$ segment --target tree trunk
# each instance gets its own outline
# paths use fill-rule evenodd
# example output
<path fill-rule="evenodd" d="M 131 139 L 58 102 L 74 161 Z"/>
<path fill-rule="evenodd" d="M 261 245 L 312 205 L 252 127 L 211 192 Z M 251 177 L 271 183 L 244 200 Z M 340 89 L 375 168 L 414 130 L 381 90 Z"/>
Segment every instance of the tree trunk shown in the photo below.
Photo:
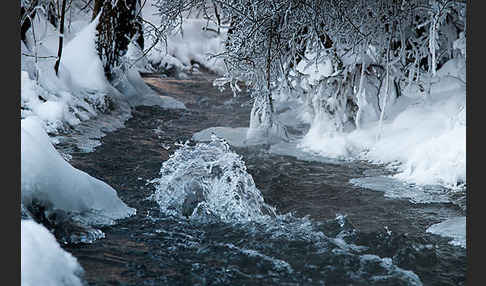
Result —
<path fill-rule="evenodd" d="M 96 43 L 97 50 L 103 64 L 106 77 L 110 80 L 114 78 L 115 69 L 121 66 L 121 58 L 126 54 L 130 41 L 135 40 L 143 49 L 143 41 L 142 26 L 140 22 L 140 17 L 137 17 L 137 6 L 141 0 L 117 0 L 114 7 L 112 1 L 104 1 L 96 0 L 95 9 L 98 2 L 103 2 L 101 8 L 101 15 L 96 30 L 97 30 Z"/>
<path fill-rule="evenodd" d="M 34 18 L 36 13 L 36 9 L 33 8 L 38 5 L 38 0 L 35 0 L 31 2 L 31 4 L 27 7 L 25 7 L 21 6 L 20 16 L 21 24 L 21 39 L 26 45 L 26 36 L 27 32 L 32 25 L 30 20 Z"/>
<path fill-rule="evenodd" d="M 64 31 L 64 21 L 65 17 L 66 1 L 68 0 L 63 0 L 62 5 L 61 16 L 59 28 L 60 37 L 59 38 L 59 45 L 57 59 L 54 67 L 56 75 L 57 77 L 59 68 L 61 58 L 63 45 Z"/>
<path fill-rule="evenodd" d="M 103 0 L 95 0 L 94 5 L 92 17 L 92 20 L 94 20 L 99 13 L 103 4 Z"/>

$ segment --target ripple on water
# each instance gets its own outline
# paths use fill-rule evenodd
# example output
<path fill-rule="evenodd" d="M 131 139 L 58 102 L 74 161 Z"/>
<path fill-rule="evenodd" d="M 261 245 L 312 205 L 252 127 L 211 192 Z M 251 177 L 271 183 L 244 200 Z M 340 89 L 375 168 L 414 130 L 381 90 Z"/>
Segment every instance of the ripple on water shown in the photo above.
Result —
<path fill-rule="evenodd" d="M 297 218 L 289 214 L 277 214 L 274 209 L 265 203 L 250 174 L 247 173 L 245 164 L 241 157 L 231 150 L 229 144 L 214 135 L 209 143 L 195 143 L 188 142 L 179 148 L 161 167 L 160 177 L 151 181 L 155 188 L 155 192 L 152 198 L 158 203 L 162 216 L 169 216 L 182 223 L 201 230 L 196 240 L 194 236 L 166 230 L 157 231 L 166 239 L 177 240 L 168 250 L 174 253 L 181 253 L 183 249 L 198 248 L 192 262 L 209 257 L 214 265 L 206 264 L 204 269 L 198 264 L 193 264 L 193 271 L 203 276 L 212 271 L 211 277 L 220 272 L 223 281 L 227 282 L 238 277 L 253 280 L 266 280 L 299 283 L 306 281 L 320 284 L 331 283 L 353 283 L 357 285 L 381 285 L 385 283 L 394 283 L 409 285 L 423 285 L 419 277 L 414 273 L 396 266 L 391 259 L 363 253 L 367 248 L 348 243 L 343 239 L 345 235 L 340 231 L 340 236 L 330 237 L 321 231 L 316 223 L 307 217 Z M 224 271 L 219 272 L 224 264 Z M 342 222 L 343 217 L 336 218 Z"/>

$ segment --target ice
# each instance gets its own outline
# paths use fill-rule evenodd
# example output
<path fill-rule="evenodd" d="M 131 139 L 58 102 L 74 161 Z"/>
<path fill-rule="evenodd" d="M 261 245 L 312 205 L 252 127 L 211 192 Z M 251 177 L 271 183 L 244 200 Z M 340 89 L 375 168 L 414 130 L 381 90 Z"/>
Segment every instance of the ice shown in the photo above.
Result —
<path fill-rule="evenodd" d="M 197 141 L 206 142 L 210 141 L 213 134 L 217 136 L 226 140 L 228 144 L 238 147 L 242 147 L 251 145 L 246 139 L 246 134 L 249 128 L 245 127 L 232 128 L 230 127 L 212 127 L 205 129 L 194 134 L 192 138 Z"/>
<path fill-rule="evenodd" d="M 305 137 L 299 142 L 298 147 L 305 151 L 312 153 L 316 153 L 324 157 L 343 159 L 352 156 L 352 152 L 346 141 L 346 135 L 335 131 L 333 121 L 327 114 L 323 113 L 316 117 Z"/>
<path fill-rule="evenodd" d="M 384 192 L 385 197 L 394 198 L 407 199 L 413 203 L 449 203 L 450 200 L 447 189 L 438 185 L 424 185 L 410 184 L 389 176 L 377 176 L 375 177 L 368 177 L 352 179 L 351 178 L 350 183 L 357 186 L 374 190 Z"/>
<path fill-rule="evenodd" d="M 336 164 L 337 163 L 343 163 L 343 161 L 335 158 L 329 157 L 325 157 L 311 152 L 307 152 L 298 146 L 298 143 L 294 141 L 295 142 L 281 142 L 270 146 L 269 153 L 278 155 L 289 156 L 295 157 L 297 159 L 307 161 Z"/>
<path fill-rule="evenodd" d="M 83 272 L 82 268 L 75 257 L 63 250 L 57 242 L 54 236 L 46 228 L 32 220 L 21 220 L 21 286 L 28 286 L 40 285 L 53 286 L 81 286 L 83 284 L 80 278 Z"/>
<path fill-rule="evenodd" d="M 437 224 L 430 226 L 426 231 L 426 232 L 439 235 L 445 237 L 452 238 L 452 240 L 448 243 L 465 248 L 466 248 L 466 216 L 461 216 L 457 217 L 447 219 L 447 220 Z"/>
<path fill-rule="evenodd" d="M 53 208 L 79 214 L 88 213 L 96 213 L 96 221 L 91 221 L 96 224 L 112 224 L 114 220 L 126 217 L 135 213 L 135 209 L 129 207 L 119 199 L 115 190 L 107 184 L 73 167 L 67 162 L 62 157 L 52 145 L 39 120 L 32 116 L 21 120 L 21 195 L 22 201 L 26 206 L 34 199 L 40 201 Z"/>

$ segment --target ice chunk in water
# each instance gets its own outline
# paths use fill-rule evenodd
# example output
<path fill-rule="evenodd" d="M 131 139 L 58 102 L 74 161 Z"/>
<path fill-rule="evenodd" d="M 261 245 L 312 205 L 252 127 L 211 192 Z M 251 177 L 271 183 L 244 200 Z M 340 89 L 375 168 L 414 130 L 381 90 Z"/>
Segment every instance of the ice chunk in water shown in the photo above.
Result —
<path fill-rule="evenodd" d="M 451 218 L 447 220 L 437 224 L 430 226 L 425 232 L 436 234 L 441 236 L 453 238 L 451 239 L 450 244 L 466 248 L 466 216 L 461 216 L 459 217 Z"/>
<path fill-rule="evenodd" d="M 385 176 L 374 176 L 372 177 L 367 177 L 352 179 L 351 178 L 350 183 L 357 186 L 374 190 L 384 192 L 386 197 L 393 198 L 400 198 L 407 199 L 413 203 L 446 203 L 450 202 L 449 194 L 444 187 L 437 185 L 420 185 L 410 184 L 394 178 Z"/>

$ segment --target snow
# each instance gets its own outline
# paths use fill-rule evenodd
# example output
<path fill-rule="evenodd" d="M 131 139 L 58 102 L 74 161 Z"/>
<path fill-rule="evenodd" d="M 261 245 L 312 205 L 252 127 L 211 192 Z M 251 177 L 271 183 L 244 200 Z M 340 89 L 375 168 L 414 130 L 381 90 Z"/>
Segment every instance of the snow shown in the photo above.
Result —
<path fill-rule="evenodd" d="M 194 15 L 188 15 L 184 20 L 182 26 L 182 31 L 178 29 L 168 36 L 166 43 L 162 42 L 157 43 L 153 49 L 147 55 L 149 61 L 155 69 L 170 69 L 175 67 L 180 71 L 187 71 L 197 69 L 197 66 L 190 62 L 195 61 L 203 65 L 211 71 L 222 74 L 225 70 L 223 62 L 218 59 L 211 58 L 211 56 L 222 52 L 224 47 L 223 40 L 226 33 L 226 29 L 221 29 L 219 34 L 212 31 L 217 29 L 216 25 L 205 20 L 198 18 Z M 145 29 L 150 31 L 152 25 L 159 26 L 161 21 L 160 16 L 156 15 L 157 11 L 153 4 L 154 0 L 147 0 L 142 9 L 143 19 L 152 24 L 145 23 Z M 154 44 L 154 39 L 147 37 L 145 39 L 145 46 L 147 49 Z"/>
<path fill-rule="evenodd" d="M 42 201 L 56 209 L 60 209 L 70 212 L 82 214 L 87 213 L 96 213 L 96 220 L 91 219 L 90 223 L 101 224 L 112 224 L 114 220 L 126 217 L 135 213 L 135 209 L 129 207 L 119 199 L 115 190 L 107 184 L 73 167 L 67 162 L 63 158 L 52 145 L 40 122 L 34 117 L 29 117 L 21 121 L 21 198 L 23 203 L 27 204 L 34 199 Z"/>
<path fill-rule="evenodd" d="M 95 72 L 94 67 L 101 67 L 101 62 L 97 57 L 94 48 L 94 26 L 96 21 L 88 25 L 75 36 L 69 30 L 65 33 L 65 44 L 58 75 L 54 72 L 55 57 L 57 53 L 59 36 L 57 30 L 39 15 L 33 20 L 35 35 L 30 28 L 27 34 L 27 46 L 22 41 L 21 46 L 22 55 L 21 60 L 21 117 L 36 116 L 42 120 L 46 127 L 46 132 L 55 133 L 68 127 L 77 126 L 80 122 L 94 117 L 106 109 L 106 101 L 108 84 L 104 78 L 103 73 Z M 83 21 L 76 21 L 76 27 L 71 30 L 73 32 L 78 30 Z M 40 57 L 35 60 L 35 54 Z M 72 44 L 66 42 L 71 39 Z"/>
<path fill-rule="evenodd" d="M 21 220 L 21 286 L 28 286 L 40 285 L 51 286 L 79 286 L 83 285 L 79 276 L 84 272 L 82 268 L 75 257 L 61 248 L 54 236 L 44 227 L 31 220 Z"/>
<path fill-rule="evenodd" d="M 64 120 L 75 124 L 79 122 L 79 121 L 69 117 L 67 110 L 67 106 L 63 101 L 53 100 L 43 101 L 38 97 L 46 98 L 50 97 L 47 91 L 40 86 L 34 81 L 30 79 L 28 73 L 25 71 L 21 71 L 21 104 L 25 109 L 21 110 L 21 115 L 24 117 L 31 115 L 37 115 L 46 125 L 47 130 L 51 132 L 56 130 L 62 127 Z"/>
<path fill-rule="evenodd" d="M 316 115 L 307 134 L 302 138 L 298 146 L 308 152 L 326 157 L 343 159 L 348 158 L 356 158 L 378 163 L 398 164 L 400 173 L 395 177 L 410 183 L 425 185 L 438 184 L 450 187 L 455 187 L 466 182 L 465 153 L 466 127 L 465 123 L 466 89 L 461 78 L 465 78 L 464 61 L 452 60 L 439 71 L 431 90 L 430 96 L 410 98 L 404 95 L 396 99 L 394 104 L 389 107 L 386 117 L 381 126 L 378 121 L 370 122 L 350 132 L 336 132 L 332 121 L 325 113 Z"/>
<path fill-rule="evenodd" d="M 51 134 L 57 133 L 61 130 L 74 127 L 87 120 L 92 119 L 107 111 L 109 101 L 113 102 L 118 107 L 129 113 L 129 108 L 123 105 L 137 106 L 142 105 L 156 105 L 166 108 L 185 108 L 181 102 L 167 96 L 159 96 L 146 85 L 138 72 L 138 65 L 128 69 L 127 74 L 122 75 L 118 83 L 109 83 L 105 77 L 103 67 L 96 50 L 95 42 L 96 26 L 98 22 L 98 17 L 91 22 L 87 21 L 86 18 L 74 18 L 70 29 L 66 30 L 63 52 L 58 77 L 53 70 L 57 53 L 59 36 L 55 28 L 40 16 L 36 16 L 34 23 L 35 35 L 30 28 L 27 34 L 27 45 L 21 42 L 21 50 L 23 54 L 21 58 L 21 117 L 37 116 L 43 122 L 47 132 Z M 135 54 L 132 46 L 129 55 Z M 32 55 L 37 54 L 40 58 L 36 59 Z"/>
<path fill-rule="evenodd" d="M 90 21 L 91 15 L 74 9 L 69 19 L 64 37 L 64 45 L 58 75 L 55 74 L 54 67 L 59 42 L 59 35 L 55 28 L 39 12 L 33 21 L 33 29 L 28 30 L 26 43 L 21 42 L 21 188 L 22 200 L 26 205 L 33 199 L 42 201 L 49 207 L 60 209 L 73 213 L 75 218 L 89 224 L 112 224 L 115 220 L 134 214 L 135 210 L 125 205 L 119 198 L 116 191 L 105 183 L 71 166 L 56 150 L 51 143 L 61 142 L 56 136 L 61 132 L 78 132 L 77 143 L 79 148 L 88 152 L 101 143 L 97 140 L 107 132 L 122 127 L 124 121 L 130 117 L 131 108 L 140 105 L 156 105 L 166 108 L 185 108 L 184 104 L 168 96 L 159 96 L 145 84 L 138 71 L 138 66 L 131 67 L 121 76 L 119 81 L 111 83 L 105 78 L 103 67 L 96 50 L 95 37 L 98 18 Z M 131 46 L 128 55 L 135 58 L 135 52 Z"/>
<path fill-rule="evenodd" d="M 452 240 L 448 243 L 465 248 L 466 248 L 466 217 L 460 216 L 461 217 L 456 217 L 448 219 L 440 223 L 430 226 L 426 231 L 426 232 L 439 235 L 445 237 L 452 238 Z"/>
<path fill-rule="evenodd" d="M 80 88 L 91 90 L 98 90 L 102 91 L 106 89 L 109 84 L 104 75 L 103 67 L 96 50 L 95 42 L 96 26 L 99 20 L 99 16 L 75 35 L 75 37 L 70 41 L 69 41 L 63 49 L 63 55 L 61 59 L 61 62 L 66 68 L 72 76 L 72 82 Z"/>
<path fill-rule="evenodd" d="M 331 61 L 328 57 L 319 56 L 313 52 L 306 52 L 304 59 L 299 62 L 296 68 L 299 72 L 307 76 L 306 81 L 310 84 L 316 84 L 320 80 L 331 75 L 334 72 Z"/>
<path fill-rule="evenodd" d="M 159 106 L 163 108 L 185 109 L 185 104 L 171 97 L 160 95 L 151 89 L 146 85 L 136 67 L 132 67 L 125 74 L 121 75 L 121 77 L 117 83 L 115 83 L 115 87 L 119 90 L 121 90 L 125 99 L 129 102 L 131 106 L 142 106 L 140 105 L 149 106 Z"/>
<path fill-rule="evenodd" d="M 222 52 L 223 48 L 222 38 L 224 33 L 218 35 L 214 32 L 202 29 L 206 26 L 207 21 L 200 19 L 185 19 L 182 27 L 183 35 L 179 32 L 169 37 L 168 42 L 167 53 L 173 56 L 179 60 L 186 66 L 190 66 L 191 59 L 200 63 L 214 71 L 218 71 L 222 73 L 224 71 L 222 61 L 210 58 L 210 55 L 213 55 Z M 211 25 L 210 28 L 215 28 L 215 25 Z"/>

